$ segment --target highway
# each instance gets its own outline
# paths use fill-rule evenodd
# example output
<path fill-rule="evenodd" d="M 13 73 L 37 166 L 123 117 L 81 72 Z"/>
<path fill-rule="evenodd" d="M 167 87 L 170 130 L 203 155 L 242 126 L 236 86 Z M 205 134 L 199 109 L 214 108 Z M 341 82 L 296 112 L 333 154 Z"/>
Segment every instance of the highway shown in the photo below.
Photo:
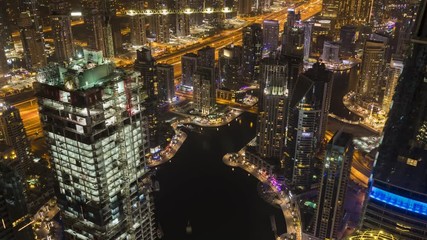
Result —
<path fill-rule="evenodd" d="M 197 43 L 177 50 L 171 53 L 160 55 L 162 56 L 155 56 L 157 63 L 162 63 L 174 65 L 174 71 L 175 77 L 181 77 L 181 57 L 188 53 L 194 52 L 207 46 L 215 47 L 216 51 L 216 56 L 218 56 L 218 51 L 226 46 L 233 44 L 241 44 L 242 40 L 242 31 L 243 27 L 230 30 L 225 30 L 218 34 L 201 40 Z M 287 9 L 285 9 L 280 11 L 266 14 L 256 17 L 242 18 L 247 21 L 246 26 L 255 23 L 262 23 L 265 19 L 274 20 L 278 20 L 280 24 L 280 29 L 283 29 L 283 25 L 286 21 L 287 17 Z M 296 12 L 300 11 L 302 20 L 305 20 L 312 17 L 321 11 L 322 7 L 322 0 L 318 0 L 305 3 L 295 9 Z M 115 58 L 116 62 L 121 62 L 125 65 L 129 65 L 133 64 L 133 60 L 126 58 Z"/>

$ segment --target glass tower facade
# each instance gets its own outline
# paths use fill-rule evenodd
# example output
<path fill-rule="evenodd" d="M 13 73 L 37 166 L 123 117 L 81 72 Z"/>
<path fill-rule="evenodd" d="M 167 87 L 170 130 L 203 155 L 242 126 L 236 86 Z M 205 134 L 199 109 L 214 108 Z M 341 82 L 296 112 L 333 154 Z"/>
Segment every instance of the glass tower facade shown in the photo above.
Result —
<path fill-rule="evenodd" d="M 422 1 L 412 38 L 411 53 L 405 63 L 403 71 L 398 81 L 391 108 L 375 163 L 373 173 L 370 180 L 370 190 L 363 220 L 363 227 L 374 229 L 383 229 L 402 239 L 427 239 L 427 106 L 427 24 L 426 1 Z"/>

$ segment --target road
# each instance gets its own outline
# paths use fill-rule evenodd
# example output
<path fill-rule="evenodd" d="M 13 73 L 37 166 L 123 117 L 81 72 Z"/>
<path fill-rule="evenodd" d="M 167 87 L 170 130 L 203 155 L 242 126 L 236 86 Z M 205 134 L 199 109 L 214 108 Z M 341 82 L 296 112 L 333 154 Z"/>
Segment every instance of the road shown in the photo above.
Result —
<path fill-rule="evenodd" d="M 194 52 L 207 46 L 216 47 L 216 56 L 218 56 L 218 51 L 228 45 L 232 44 L 240 44 L 242 41 L 242 31 L 243 27 L 230 30 L 225 30 L 218 34 L 201 40 L 197 43 L 175 51 L 174 52 L 156 57 L 156 61 L 159 63 L 174 64 L 175 76 L 177 77 L 181 75 L 181 57 L 188 53 Z M 321 11 L 323 1 L 317 0 L 303 4 L 295 9 L 296 12 L 300 11 L 302 20 L 305 20 L 315 15 Z M 266 19 L 273 20 L 278 20 L 281 26 L 283 25 L 287 18 L 287 8 L 278 12 L 270 13 L 255 17 L 247 18 L 246 17 L 247 25 L 255 23 L 262 23 L 262 21 Z M 130 59 L 128 58 L 116 58 L 116 61 L 121 61 L 127 65 L 131 64 Z"/>

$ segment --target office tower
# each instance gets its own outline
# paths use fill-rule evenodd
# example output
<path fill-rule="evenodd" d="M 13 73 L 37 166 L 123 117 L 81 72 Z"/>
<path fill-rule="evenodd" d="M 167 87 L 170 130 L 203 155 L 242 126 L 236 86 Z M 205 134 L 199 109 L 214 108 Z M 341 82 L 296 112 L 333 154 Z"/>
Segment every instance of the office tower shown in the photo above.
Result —
<path fill-rule="evenodd" d="M 243 64 L 242 74 L 244 81 L 249 82 L 257 81 L 260 73 L 260 69 L 262 56 L 262 30 L 260 24 L 252 24 L 243 28 L 242 33 L 242 38 L 243 54 L 242 58 Z"/>
<path fill-rule="evenodd" d="M 144 85 L 144 89 L 150 99 L 157 99 L 158 93 L 158 82 L 156 76 L 156 62 L 151 54 L 151 50 L 144 48 L 139 49 L 141 50 L 137 50 L 137 57 L 134 64 L 134 70 L 141 74 L 142 81 Z"/>
<path fill-rule="evenodd" d="M 147 41 L 146 34 L 146 28 L 145 23 L 146 25 L 145 16 L 142 14 L 135 14 L 130 16 L 130 30 L 131 44 L 134 46 L 140 46 L 144 45 Z M 129 3 L 130 4 L 132 9 L 136 11 L 142 11 L 144 8 L 144 1 L 140 0 Z"/>
<path fill-rule="evenodd" d="M 187 53 L 181 57 L 182 78 L 181 84 L 187 86 L 193 86 L 193 74 L 195 73 L 197 66 L 198 57 L 196 54 L 192 53 Z"/>
<path fill-rule="evenodd" d="M 252 9 L 252 1 L 250 0 L 238 0 L 238 14 L 243 16 L 248 15 L 251 13 Z"/>
<path fill-rule="evenodd" d="M 339 54 L 340 46 L 338 42 L 325 41 L 324 43 L 323 52 L 320 58 L 323 61 L 329 64 L 339 64 L 340 62 Z"/>
<path fill-rule="evenodd" d="M 303 45 L 304 51 L 304 60 L 308 60 L 311 54 L 312 36 L 312 34 L 314 23 L 310 22 L 304 22 L 304 47 Z"/>
<path fill-rule="evenodd" d="M 344 215 L 344 201 L 350 174 L 353 152 L 352 135 L 344 132 L 336 132 L 327 145 L 325 158 L 323 164 L 322 177 L 318 196 L 316 217 L 314 223 L 314 235 L 320 239 L 337 239 L 337 232 L 341 224 L 341 220 Z"/>
<path fill-rule="evenodd" d="M 301 74 L 296 83 L 292 96 L 289 100 L 289 113 L 286 150 L 285 157 L 285 163 L 291 168 L 293 168 L 292 177 L 292 184 L 295 189 L 304 190 L 310 189 L 312 178 L 313 160 L 324 138 L 326 129 L 333 84 L 332 73 L 326 69 L 324 64 L 315 63 L 312 68 Z"/>
<path fill-rule="evenodd" d="M 370 18 L 372 5 L 373 0 L 345 0 L 339 1 L 338 16 L 338 26 L 342 26 L 350 24 L 358 25 L 365 24 L 370 22 Z"/>
<path fill-rule="evenodd" d="M 340 45 L 341 43 L 340 52 L 344 57 L 352 57 L 355 53 L 356 32 L 356 27 L 351 25 L 346 25 L 341 27 L 340 32 Z"/>
<path fill-rule="evenodd" d="M 88 42 L 88 47 L 93 50 L 102 51 L 105 57 L 109 58 L 114 56 L 114 46 L 111 26 L 110 21 L 113 14 L 110 8 L 109 1 L 105 0 L 94 1 L 88 0 L 82 0 L 83 12 L 86 30 L 90 34 L 87 36 Z"/>
<path fill-rule="evenodd" d="M 6 74 L 9 70 L 7 63 L 7 60 L 4 49 L 0 42 L 0 79 L 2 78 L 4 74 Z"/>
<path fill-rule="evenodd" d="M 13 167 L 21 176 L 25 176 L 28 169 L 31 161 L 30 152 L 30 146 L 24 127 L 20 114 L 18 109 L 5 103 L 6 102 L 0 102 L 0 141 L 10 146 L 14 149 L 17 160 L 13 162 Z"/>
<path fill-rule="evenodd" d="M 27 12 L 22 12 L 18 20 L 18 24 L 20 29 L 20 34 L 23 47 L 24 58 L 27 68 L 36 69 L 42 67 L 46 64 L 46 56 L 44 50 L 44 41 L 42 31 L 42 27 L 38 23 L 39 18 L 34 15 L 29 11 L 25 11 Z"/>
<path fill-rule="evenodd" d="M 426 109 L 427 99 L 426 91 L 427 87 L 426 75 L 427 54 L 427 29 L 425 24 L 427 20 L 427 2 L 423 0 L 421 3 L 412 37 L 411 51 L 404 64 L 403 71 L 399 78 L 388 117 L 375 161 L 369 185 L 370 187 L 362 224 L 364 228 L 385 230 L 400 239 L 406 239 L 419 240 L 427 238 L 427 195 L 426 180 L 427 164 L 425 160 L 427 155 L 427 113 Z"/>
<path fill-rule="evenodd" d="M 158 98 L 159 102 L 170 103 L 172 102 L 175 96 L 174 75 L 174 69 L 173 65 L 165 64 L 159 64 L 156 66 L 157 74 L 156 72 L 158 84 Z"/>
<path fill-rule="evenodd" d="M 240 84 L 242 77 L 241 71 L 242 61 L 242 52 L 243 50 L 241 46 L 236 46 L 232 45 L 224 48 L 220 50 L 219 57 L 219 71 L 220 87 L 224 87 L 231 90 L 239 90 Z"/>
<path fill-rule="evenodd" d="M 214 110 L 216 102 L 216 89 L 214 75 L 214 69 L 207 67 L 200 67 L 198 66 L 196 71 L 193 77 L 193 99 L 195 110 L 199 112 L 202 116 L 206 116 L 210 114 Z"/>
<path fill-rule="evenodd" d="M 73 57 L 75 53 L 73 43 L 73 36 L 71 28 L 70 10 L 70 6 L 68 2 L 61 0 L 54 0 L 50 5 L 51 17 L 50 17 L 53 36 L 54 41 L 55 45 L 55 56 L 57 61 L 69 61 Z"/>
<path fill-rule="evenodd" d="M 176 14 L 176 35 L 180 37 L 186 36 L 190 35 L 190 16 L 187 14 Z M 176 8 L 179 9 L 185 9 L 189 7 L 189 5 L 188 0 L 178 0 L 176 3 Z"/>
<path fill-rule="evenodd" d="M 31 226 L 24 227 L 30 224 L 29 212 L 28 212 L 26 199 L 24 193 L 24 189 L 21 176 L 11 167 L 7 166 L 1 161 L 4 159 L 0 159 L 0 222 L 0 239 L 5 240 L 34 239 Z"/>
<path fill-rule="evenodd" d="M 197 51 L 198 56 L 197 67 L 202 67 L 215 68 L 215 48 L 213 48 L 209 46 L 207 46 Z"/>
<path fill-rule="evenodd" d="M 54 64 L 40 70 L 37 77 L 39 82 L 35 86 L 44 132 L 46 136 L 55 174 L 58 203 L 62 211 L 62 217 L 65 227 L 65 239 L 156 239 L 153 199 L 151 193 L 150 172 L 146 165 L 146 154 L 148 154 L 148 134 L 147 119 L 143 112 L 144 99 L 141 82 L 137 72 L 114 68 L 113 63 L 103 61 L 102 51 L 95 52 L 84 50 L 82 58 L 71 62 L 65 66 Z"/>
<path fill-rule="evenodd" d="M 288 10 L 287 21 L 284 26 L 284 30 L 282 36 L 282 55 L 286 55 L 290 56 L 293 55 L 298 56 L 302 56 L 304 52 L 304 26 L 302 22 L 301 23 L 301 18 L 300 14 L 296 14 L 294 9 Z"/>
<path fill-rule="evenodd" d="M 383 110 L 387 113 L 389 112 L 392 102 L 392 100 L 399 77 L 401 74 L 403 70 L 403 60 L 398 57 L 394 57 L 391 61 L 386 68 L 384 75 L 384 76 L 386 83 L 385 91 L 382 106 L 382 110 Z"/>
<path fill-rule="evenodd" d="M 278 47 L 279 37 L 279 22 L 276 20 L 264 20 L 263 23 L 263 27 L 262 31 L 263 37 L 262 39 L 263 43 L 263 51 L 268 52 L 272 52 L 276 51 Z"/>
<path fill-rule="evenodd" d="M 283 157 L 284 147 L 285 125 L 286 121 L 285 110 L 288 94 L 286 73 L 287 75 L 286 66 L 279 64 L 277 60 L 268 58 L 263 60 L 262 69 L 262 78 L 260 85 L 261 95 L 259 101 L 259 112 L 257 128 L 257 138 L 258 148 L 257 150 L 260 156 L 264 158 L 273 158 L 280 161 Z"/>
<path fill-rule="evenodd" d="M 358 88 L 358 94 L 363 98 L 369 101 L 372 101 L 377 103 L 381 103 L 383 98 L 385 85 L 382 76 L 384 65 L 386 44 L 382 42 L 378 41 L 370 40 L 366 40 L 364 47 L 361 70 L 361 75 Z"/>

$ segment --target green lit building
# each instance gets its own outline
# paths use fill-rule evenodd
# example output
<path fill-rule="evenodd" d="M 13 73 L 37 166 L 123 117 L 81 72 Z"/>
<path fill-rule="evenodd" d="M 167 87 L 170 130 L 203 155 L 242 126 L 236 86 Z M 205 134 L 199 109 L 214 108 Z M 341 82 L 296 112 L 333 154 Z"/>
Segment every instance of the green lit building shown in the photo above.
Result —
<path fill-rule="evenodd" d="M 146 165 L 148 149 L 148 135 L 147 120 L 144 113 L 144 97 L 139 74 L 133 71 L 126 71 L 114 67 L 112 63 L 103 60 L 102 52 L 85 51 L 82 57 L 65 65 L 54 64 L 40 70 L 37 77 L 36 91 L 40 108 L 40 115 L 52 158 L 56 180 L 56 191 L 64 222 L 67 239 L 156 239 L 154 208 L 151 192 L 150 172 Z"/>

